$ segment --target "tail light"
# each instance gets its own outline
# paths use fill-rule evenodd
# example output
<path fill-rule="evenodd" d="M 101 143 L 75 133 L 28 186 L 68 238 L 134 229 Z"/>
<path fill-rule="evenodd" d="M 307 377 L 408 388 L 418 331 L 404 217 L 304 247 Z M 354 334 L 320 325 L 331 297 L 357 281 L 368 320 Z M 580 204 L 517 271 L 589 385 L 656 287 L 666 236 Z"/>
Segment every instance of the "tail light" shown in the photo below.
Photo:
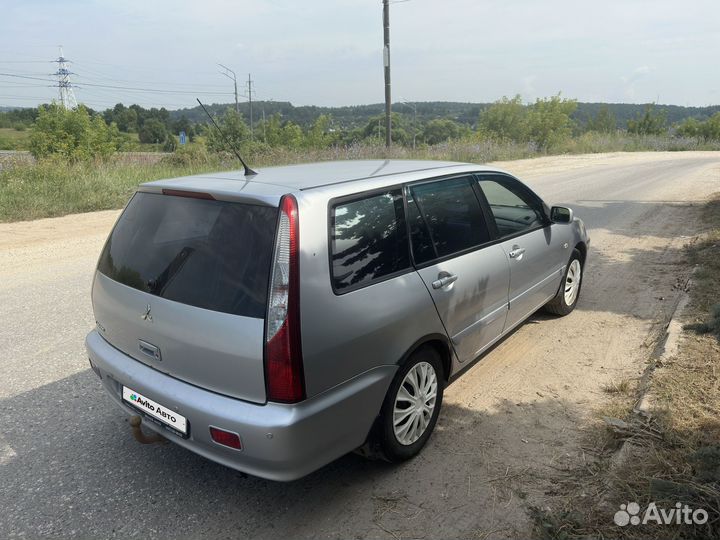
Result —
<path fill-rule="evenodd" d="M 299 295 L 299 274 L 298 261 L 299 245 L 298 212 L 297 202 L 292 195 L 286 195 L 281 199 L 279 220 L 276 236 L 266 321 L 265 342 L 265 369 L 268 401 L 291 403 L 304 399 L 304 382 L 300 332 Z"/>

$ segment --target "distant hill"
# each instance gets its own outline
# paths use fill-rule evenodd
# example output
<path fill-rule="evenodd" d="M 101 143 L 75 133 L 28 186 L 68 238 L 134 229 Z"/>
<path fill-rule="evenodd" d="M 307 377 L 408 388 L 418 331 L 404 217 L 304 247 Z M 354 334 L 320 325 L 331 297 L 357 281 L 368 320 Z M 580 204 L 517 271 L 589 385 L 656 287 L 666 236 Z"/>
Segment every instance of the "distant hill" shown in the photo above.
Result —
<path fill-rule="evenodd" d="M 348 129 L 364 126 L 372 117 L 384 114 L 384 104 L 375 104 L 339 107 L 304 106 L 293 106 L 290 102 L 261 101 L 253 103 L 253 119 L 256 123 L 262 119 L 263 111 L 267 117 L 279 112 L 284 120 L 291 121 L 307 128 L 320 114 L 330 115 L 339 128 Z M 474 126 L 481 110 L 491 104 L 484 103 L 441 102 L 419 102 L 414 104 L 417 110 L 417 120 L 421 123 L 437 118 L 450 118 L 461 123 Z M 628 121 L 644 111 L 646 104 L 596 103 L 579 102 L 573 117 L 578 123 L 583 124 L 590 118 L 595 116 L 601 107 L 606 106 L 615 115 L 619 128 L 625 128 Z M 670 125 L 691 117 L 703 120 L 720 111 L 720 105 L 704 107 L 688 107 L 673 105 L 657 105 L 656 110 L 665 110 Z M 206 116 L 200 107 L 170 111 L 171 118 L 176 119 L 184 116 L 192 122 L 206 122 Z M 413 107 L 400 103 L 393 103 L 393 111 L 413 116 Z M 234 104 L 212 104 L 207 107 L 213 114 L 221 113 L 228 107 L 234 107 Z M 249 103 L 242 103 L 238 106 L 245 119 L 249 118 Z"/>

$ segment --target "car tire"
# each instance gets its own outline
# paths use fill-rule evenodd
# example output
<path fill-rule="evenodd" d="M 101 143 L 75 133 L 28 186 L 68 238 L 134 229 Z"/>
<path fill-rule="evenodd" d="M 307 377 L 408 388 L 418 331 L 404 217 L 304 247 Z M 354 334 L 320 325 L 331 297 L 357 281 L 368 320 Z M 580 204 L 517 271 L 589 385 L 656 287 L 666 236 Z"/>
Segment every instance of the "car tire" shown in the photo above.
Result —
<path fill-rule="evenodd" d="M 583 263 L 581 253 L 576 249 L 574 249 L 565 271 L 561 285 L 555 297 L 544 306 L 545 311 L 556 315 L 563 316 L 572 312 L 576 306 L 581 292 L 583 272 Z"/>
<path fill-rule="evenodd" d="M 400 462 L 411 458 L 418 454 L 431 435 L 437 421 L 442 402 L 445 381 L 444 372 L 440 355 L 433 347 L 425 346 L 415 351 L 400 368 L 394 378 L 386 395 L 376 427 L 376 438 L 377 446 L 383 458 L 391 462 Z"/>

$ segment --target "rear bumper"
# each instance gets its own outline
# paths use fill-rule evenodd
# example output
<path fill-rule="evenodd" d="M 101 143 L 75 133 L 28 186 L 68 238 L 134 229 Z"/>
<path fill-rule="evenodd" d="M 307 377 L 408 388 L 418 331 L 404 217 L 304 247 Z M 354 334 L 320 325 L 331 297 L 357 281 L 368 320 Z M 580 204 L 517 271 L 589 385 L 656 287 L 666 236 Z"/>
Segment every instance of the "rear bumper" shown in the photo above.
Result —
<path fill-rule="evenodd" d="M 165 435 L 171 441 L 209 459 L 243 472 L 273 480 L 288 481 L 304 476 L 363 444 L 381 405 L 397 366 L 383 366 L 370 370 L 340 385 L 298 404 L 254 404 L 214 393 L 178 380 L 136 361 L 113 347 L 94 330 L 86 337 L 86 346 L 90 360 L 101 376 L 103 385 L 113 400 L 129 414 L 138 414 L 137 410 L 122 402 L 122 385 L 131 388 L 186 417 L 190 427 L 188 438 L 184 439 L 152 422 L 143 422 L 146 426 Z M 209 425 L 239 433 L 243 450 L 235 450 L 217 444 L 210 438 Z"/>

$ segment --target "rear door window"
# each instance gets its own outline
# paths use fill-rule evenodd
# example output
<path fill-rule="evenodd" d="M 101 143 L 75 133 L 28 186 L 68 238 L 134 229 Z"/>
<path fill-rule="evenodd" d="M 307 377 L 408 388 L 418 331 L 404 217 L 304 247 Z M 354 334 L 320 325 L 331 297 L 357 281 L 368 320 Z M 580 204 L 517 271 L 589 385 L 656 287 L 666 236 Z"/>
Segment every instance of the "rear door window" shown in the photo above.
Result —
<path fill-rule="evenodd" d="M 469 177 L 462 177 L 410 186 L 408 201 L 408 217 L 410 224 L 414 259 L 417 265 L 433 259 L 446 257 L 482 245 L 490 240 L 490 235 L 483 216 L 482 209 L 472 186 L 473 179 Z"/>
<path fill-rule="evenodd" d="M 134 196 L 116 225 L 100 257 L 98 270 L 111 279 L 149 294 L 197 307 L 225 313 L 264 319 L 277 212 L 276 208 L 238 203 L 140 192 Z"/>
<path fill-rule="evenodd" d="M 401 273 L 409 269 L 410 260 L 406 226 L 404 216 L 402 191 L 397 189 L 337 203 L 332 207 L 330 228 L 331 232 L 331 263 L 333 287 L 338 292 L 346 292 Z"/>

